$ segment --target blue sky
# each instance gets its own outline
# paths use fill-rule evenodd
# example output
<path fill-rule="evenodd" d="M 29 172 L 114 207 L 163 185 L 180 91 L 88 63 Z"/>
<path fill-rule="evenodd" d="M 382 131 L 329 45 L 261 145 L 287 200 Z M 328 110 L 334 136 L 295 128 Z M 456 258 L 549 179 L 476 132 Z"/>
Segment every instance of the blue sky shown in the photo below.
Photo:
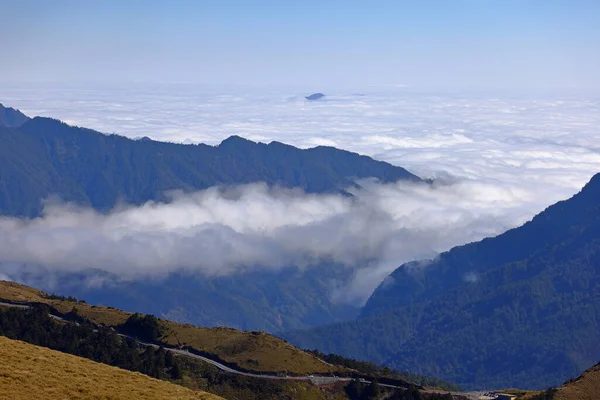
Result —
<path fill-rule="evenodd" d="M 416 87 L 484 89 L 488 88 L 527 89 L 553 88 L 600 89 L 600 1 L 459 0 L 379 1 L 226 1 L 58 1 L 0 0 L 0 81 L 7 83 L 50 82 L 187 82 L 244 85 L 289 85 L 319 87 L 360 87 L 403 84 Z"/>

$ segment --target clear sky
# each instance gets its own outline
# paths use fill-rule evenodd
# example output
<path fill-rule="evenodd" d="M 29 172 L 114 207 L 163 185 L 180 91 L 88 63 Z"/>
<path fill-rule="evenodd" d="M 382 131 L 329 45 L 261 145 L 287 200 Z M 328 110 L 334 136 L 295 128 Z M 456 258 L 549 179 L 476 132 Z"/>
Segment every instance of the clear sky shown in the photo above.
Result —
<path fill-rule="evenodd" d="M 595 90 L 600 87 L 600 1 L 596 0 L 483 0 L 345 1 L 305 0 L 130 1 L 118 0 L 90 1 L 0 0 L 0 81 L 8 83 L 55 82 L 186 82 L 230 84 L 337 86 L 408 85 L 416 87 L 513 88 L 569 88 Z"/>

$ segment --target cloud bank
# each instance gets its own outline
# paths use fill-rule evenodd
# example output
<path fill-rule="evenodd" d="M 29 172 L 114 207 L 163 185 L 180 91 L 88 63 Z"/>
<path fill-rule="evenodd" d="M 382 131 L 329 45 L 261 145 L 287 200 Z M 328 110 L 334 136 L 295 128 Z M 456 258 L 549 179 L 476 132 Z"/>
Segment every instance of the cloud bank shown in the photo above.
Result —
<path fill-rule="evenodd" d="M 600 168 L 600 100 L 587 96 L 567 95 L 504 96 L 500 94 L 448 94 L 420 93 L 411 88 L 383 88 L 351 89 L 344 93 L 327 93 L 325 101 L 307 102 L 303 96 L 318 90 L 201 87 L 170 85 L 66 88 L 53 86 L 3 87 L 1 101 L 33 115 L 53 116 L 78 125 L 132 137 L 146 136 L 165 141 L 215 144 L 234 134 L 265 142 L 276 140 L 301 147 L 328 145 L 354 151 L 407 168 L 418 175 L 440 179 L 435 186 L 366 184 L 352 199 L 335 196 L 316 196 L 256 186 L 225 190 L 211 190 L 188 196 L 175 196 L 171 204 L 148 204 L 139 208 L 122 207 L 105 216 L 63 205 L 49 205 L 43 219 L 26 222 L 4 219 L 0 223 L 2 262 L 42 263 L 54 269 L 73 270 L 96 268 L 132 278 L 146 275 L 159 276 L 179 267 L 213 275 L 233 273 L 242 266 L 276 268 L 290 262 L 307 269 L 319 259 L 329 259 L 359 268 L 349 290 L 339 290 L 335 296 L 351 301 L 350 297 L 362 298 L 401 262 L 423 257 L 462 243 L 491 235 L 522 223 L 551 204 L 575 194 Z"/>
<path fill-rule="evenodd" d="M 231 274 L 242 268 L 276 269 L 293 265 L 306 270 L 324 261 L 336 262 L 358 270 L 357 281 L 351 284 L 353 292 L 340 300 L 360 301 L 400 262 L 431 255 L 455 245 L 500 232 L 524 219 L 519 199 L 525 194 L 467 181 L 431 185 L 410 183 L 382 184 L 371 181 L 362 181 L 359 188 L 349 189 L 354 196 L 307 194 L 297 190 L 269 188 L 263 183 L 229 188 L 213 188 L 192 194 L 174 194 L 169 203 L 148 203 L 140 207 L 122 206 L 106 214 L 67 204 L 48 204 L 42 217 L 30 220 L 0 217 L 0 255 L 7 274 L 8 265 L 38 265 L 48 270 L 61 272 L 104 271 L 126 280 L 149 277 L 161 277 L 171 272 L 185 270 L 212 276 Z"/>
<path fill-rule="evenodd" d="M 47 85 L 1 87 L 1 102 L 21 109 L 28 114 L 55 117 L 73 124 L 133 138 L 147 136 L 153 139 L 176 142 L 217 144 L 231 135 L 239 135 L 253 140 L 267 142 L 275 140 L 304 148 L 320 145 L 329 145 L 368 155 L 406 168 L 426 178 L 444 174 L 492 183 L 508 183 L 518 186 L 553 185 L 555 195 L 541 202 L 546 206 L 574 193 L 600 168 L 600 98 L 581 94 L 529 94 L 521 96 L 501 93 L 444 93 L 420 92 L 414 88 L 351 88 L 346 91 L 325 92 L 327 96 L 323 101 L 309 102 L 303 98 L 319 88 L 219 87 L 169 84 L 159 85 L 70 87 Z M 531 209 L 532 214 L 541 210 L 537 202 Z"/>

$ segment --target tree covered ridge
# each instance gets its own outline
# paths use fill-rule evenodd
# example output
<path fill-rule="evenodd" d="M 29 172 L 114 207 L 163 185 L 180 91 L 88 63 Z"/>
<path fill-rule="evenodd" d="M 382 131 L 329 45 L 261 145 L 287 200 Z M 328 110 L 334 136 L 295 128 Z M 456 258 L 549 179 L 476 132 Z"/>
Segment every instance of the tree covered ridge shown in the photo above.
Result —
<path fill-rule="evenodd" d="M 259 182 L 291 188 L 300 188 L 310 193 L 343 193 L 347 187 L 355 185 L 354 179 L 374 178 L 384 182 L 392 182 L 402 179 L 417 181 L 421 179 L 402 168 L 364 156 L 330 147 L 318 147 L 304 150 L 276 142 L 268 144 L 253 142 L 234 135 L 217 146 L 177 144 L 147 140 L 133 140 L 117 135 L 107 135 L 88 129 L 71 126 L 53 119 L 37 117 L 16 128 L 0 127 L 0 140 L 3 144 L 0 150 L 0 215 L 39 216 L 42 209 L 41 201 L 51 195 L 100 210 L 109 210 L 120 201 L 133 204 L 141 204 L 150 200 L 161 201 L 167 200 L 165 192 L 173 190 L 194 191 L 218 185 L 229 185 Z"/>
<path fill-rule="evenodd" d="M 497 237 L 455 248 L 424 268 L 402 267 L 393 274 L 396 283 L 380 289 L 371 298 L 372 307 L 363 312 L 363 317 L 353 321 L 284 334 L 285 338 L 299 347 L 313 348 L 354 358 L 382 363 L 392 368 L 434 376 L 467 388 L 512 387 L 539 389 L 560 384 L 570 377 L 578 374 L 600 359 L 600 350 L 597 346 L 600 336 L 600 175 L 596 175 L 574 198 L 553 205 L 526 224 Z M 465 279 L 466 273 L 472 273 L 475 279 Z"/>
<path fill-rule="evenodd" d="M 435 260 L 406 263 L 393 271 L 385 285 L 381 285 L 372 295 L 362 311 L 361 316 L 372 316 L 393 308 L 406 306 L 441 295 L 465 284 L 467 274 L 476 280 L 478 275 L 510 263 L 518 261 L 566 242 L 574 240 L 578 232 L 595 224 L 600 216 L 600 174 L 596 174 L 582 190 L 570 199 L 556 203 L 537 215 L 530 221 L 521 226 L 494 237 L 456 247 L 441 254 Z"/>
<path fill-rule="evenodd" d="M 163 379 L 168 376 L 174 379 L 181 379 L 181 370 L 174 356 L 162 348 L 156 349 L 149 347 L 142 349 L 135 340 L 131 340 L 118 336 L 116 332 L 109 328 L 96 326 L 85 319 L 77 315 L 76 308 L 64 318 L 78 323 L 57 323 L 48 315 L 49 307 L 41 305 L 36 306 L 26 310 L 14 308 L 0 308 L 0 335 L 86 358 L 99 362 L 126 369 L 143 373 L 159 379 Z"/>

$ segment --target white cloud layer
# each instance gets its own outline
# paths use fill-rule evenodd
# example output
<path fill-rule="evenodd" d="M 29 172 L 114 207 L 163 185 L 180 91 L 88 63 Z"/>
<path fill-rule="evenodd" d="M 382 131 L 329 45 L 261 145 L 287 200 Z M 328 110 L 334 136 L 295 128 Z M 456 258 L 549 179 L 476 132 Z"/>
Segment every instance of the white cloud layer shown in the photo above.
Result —
<path fill-rule="evenodd" d="M 0 223 L 0 252 L 4 261 L 41 262 L 57 268 L 76 269 L 84 265 L 127 275 L 160 274 L 175 267 L 201 270 L 209 274 L 227 273 L 241 263 L 275 268 L 292 260 L 303 267 L 320 256 L 347 263 L 369 263 L 357 273 L 350 296 L 361 299 L 401 262 L 426 255 L 518 225 L 551 204 L 575 194 L 600 167 L 600 99 L 559 96 L 518 97 L 471 95 L 443 95 L 416 93 L 409 88 L 376 89 L 364 92 L 329 93 L 325 101 L 307 102 L 303 96 L 309 92 L 278 89 L 233 89 L 175 86 L 91 88 L 68 89 L 49 86 L 0 88 L 0 103 L 22 109 L 26 114 L 50 116 L 81 126 L 132 137 L 148 136 L 158 140 L 215 144 L 233 134 L 266 142 L 276 140 L 302 147 L 329 145 L 365 154 L 399 165 L 421 176 L 441 178 L 442 184 L 429 188 L 417 185 L 369 185 L 352 200 L 335 196 L 314 196 L 256 186 L 240 188 L 233 198 L 214 190 L 176 198 L 172 204 L 119 209 L 107 216 L 56 206 L 49 208 L 44 218 L 25 223 L 4 218 Z"/>
<path fill-rule="evenodd" d="M 5 265 L 37 264 L 52 271 L 77 272 L 93 269 L 105 271 L 125 279 L 162 276 L 176 270 L 197 271 L 209 276 L 234 273 L 240 267 L 280 268 L 289 265 L 307 268 L 325 259 L 361 270 L 350 294 L 344 294 L 344 300 L 361 302 L 388 271 L 400 262 L 431 255 L 455 245 L 496 233 L 507 228 L 506 220 L 521 218 L 514 212 L 524 194 L 510 189 L 465 181 L 448 184 L 401 183 L 384 185 L 364 180 L 360 189 L 350 189 L 354 196 L 306 194 L 297 190 L 270 188 L 261 183 L 226 189 L 213 188 L 190 195 L 175 194 L 170 203 L 148 203 L 140 207 L 123 206 L 107 214 L 63 204 L 48 205 L 42 217 L 26 221 L 15 218 L 0 218 L 0 254 Z"/>

